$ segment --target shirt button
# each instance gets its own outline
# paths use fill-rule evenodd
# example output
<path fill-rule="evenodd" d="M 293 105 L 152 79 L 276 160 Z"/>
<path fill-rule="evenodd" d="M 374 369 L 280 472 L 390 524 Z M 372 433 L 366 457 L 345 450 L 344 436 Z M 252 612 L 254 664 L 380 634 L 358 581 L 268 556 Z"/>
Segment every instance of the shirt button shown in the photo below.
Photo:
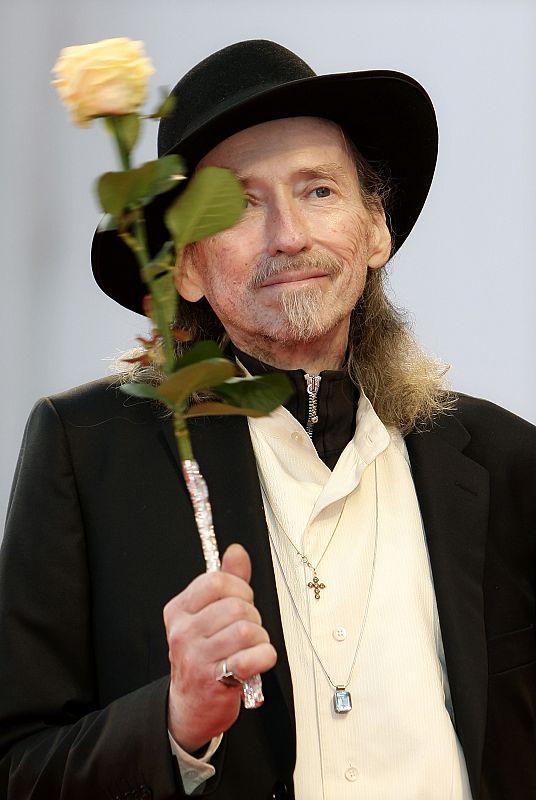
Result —
<path fill-rule="evenodd" d="M 333 636 L 335 640 L 340 641 L 344 641 L 347 637 L 347 633 L 346 629 L 342 626 L 337 626 L 333 631 Z"/>
<path fill-rule="evenodd" d="M 358 772 L 357 768 L 353 767 L 349 767 L 345 772 L 345 777 L 349 782 L 353 782 L 357 780 L 358 778 Z"/>
<path fill-rule="evenodd" d="M 303 435 L 298 431 L 293 431 L 291 435 L 292 440 L 297 443 L 301 443 L 303 440 Z"/>

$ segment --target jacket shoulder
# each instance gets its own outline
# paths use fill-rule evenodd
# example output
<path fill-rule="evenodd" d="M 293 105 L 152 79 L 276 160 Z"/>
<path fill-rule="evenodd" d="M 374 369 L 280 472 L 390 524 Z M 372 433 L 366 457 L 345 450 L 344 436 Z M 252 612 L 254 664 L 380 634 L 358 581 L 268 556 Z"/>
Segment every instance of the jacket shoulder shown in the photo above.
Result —
<path fill-rule="evenodd" d="M 469 428 L 477 429 L 481 427 L 485 428 L 489 433 L 490 429 L 506 429 L 510 431 L 520 431 L 531 437 L 536 436 L 536 426 L 530 422 L 502 407 L 490 401 L 464 394 L 457 393 L 456 414 L 462 423 Z"/>
<path fill-rule="evenodd" d="M 33 412 L 38 414 L 43 407 L 47 407 L 65 423 L 83 426 L 97 425 L 106 420 L 120 417 L 133 422 L 145 422 L 162 418 L 165 414 L 164 408 L 149 400 L 129 396 L 122 391 L 120 376 L 110 375 L 44 398 L 37 402 Z"/>
<path fill-rule="evenodd" d="M 469 449 L 485 449 L 495 453 L 498 458 L 507 455 L 521 457 L 524 461 L 528 460 L 536 467 L 536 426 L 511 412 L 487 400 L 466 395 L 460 393 L 457 397 L 457 406 L 453 416 L 465 427 L 471 438 Z"/>
<path fill-rule="evenodd" d="M 59 411 L 65 411 L 71 409 L 76 409 L 80 410 L 97 405 L 107 404 L 120 402 L 125 399 L 125 395 L 120 391 L 120 379 L 118 375 L 111 375 L 82 384 L 61 392 L 52 394 L 42 399 L 49 402 Z"/>

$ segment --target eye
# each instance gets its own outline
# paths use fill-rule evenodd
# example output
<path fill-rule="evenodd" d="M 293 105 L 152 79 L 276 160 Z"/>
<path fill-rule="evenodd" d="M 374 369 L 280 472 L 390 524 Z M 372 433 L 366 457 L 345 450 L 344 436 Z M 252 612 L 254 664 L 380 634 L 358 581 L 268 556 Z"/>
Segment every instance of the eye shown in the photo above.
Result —
<path fill-rule="evenodd" d="M 325 198 L 330 196 L 331 194 L 331 190 L 329 187 L 325 186 L 321 186 L 314 189 L 313 192 L 316 196 L 318 198 Z"/>

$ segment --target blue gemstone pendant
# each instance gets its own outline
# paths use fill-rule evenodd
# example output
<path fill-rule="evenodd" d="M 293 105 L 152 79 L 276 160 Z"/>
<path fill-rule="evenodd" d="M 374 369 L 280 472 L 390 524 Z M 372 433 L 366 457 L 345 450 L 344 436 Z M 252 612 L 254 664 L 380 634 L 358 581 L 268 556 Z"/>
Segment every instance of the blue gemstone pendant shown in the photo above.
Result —
<path fill-rule="evenodd" d="M 334 696 L 334 706 L 335 712 L 341 714 L 348 713 L 352 708 L 351 694 L 344 687 L 338 686 L 335 691 Z"/>

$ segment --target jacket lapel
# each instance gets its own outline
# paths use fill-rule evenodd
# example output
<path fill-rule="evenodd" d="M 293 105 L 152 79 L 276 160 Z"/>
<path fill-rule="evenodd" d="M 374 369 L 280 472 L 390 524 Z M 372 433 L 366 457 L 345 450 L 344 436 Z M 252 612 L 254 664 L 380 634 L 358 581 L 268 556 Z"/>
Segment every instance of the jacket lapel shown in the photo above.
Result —
<path fill-rule="evenodd" d="M 489 497 L 489 476 L 486 470 L 461 452 L 470 441 L 470 434 L 455 416 L 443 417 L 440 425 L 428 432 L 410 434 L 406 440 L 428 545 L 457 731 L 463 748 L 474 798 L 478 797 L 486 717 L 488 672 L 484 615 L 483 576 Z"/>

